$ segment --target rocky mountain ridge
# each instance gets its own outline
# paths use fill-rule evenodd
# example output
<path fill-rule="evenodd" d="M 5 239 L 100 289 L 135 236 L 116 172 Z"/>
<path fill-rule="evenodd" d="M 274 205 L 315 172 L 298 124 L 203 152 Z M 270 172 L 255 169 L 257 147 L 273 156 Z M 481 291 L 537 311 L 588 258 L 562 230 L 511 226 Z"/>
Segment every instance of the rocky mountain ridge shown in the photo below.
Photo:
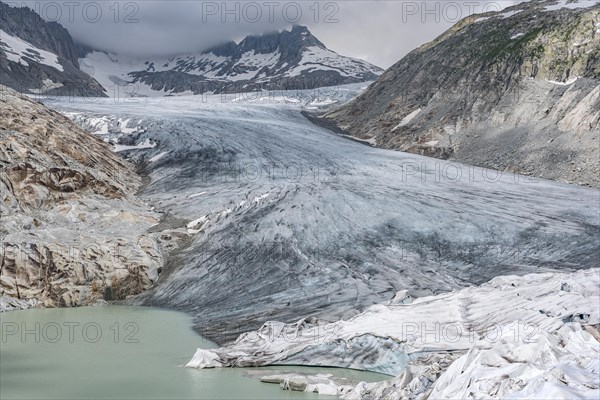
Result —
<path fill-rule="evenodd" d="M 309 89 L 375 80 L 383 70 L 367 62 L 340 55 L 330 50 L 303 26 L 295 26 L 289 31 L 276 32 L 258 36 L 248 36 L 238 44 L 230 42 L 205 50 L 198 54 L 191 54 L 159 59 L 132 59 L 125 56 L 104 53 L 85 49 L 80 60 L 82 69 L 102 83 L 107 89 L 116 85 L 129 88 L 132 95 L 156 96 L 174 94 L 232 93 L 254 91 L 262 89 Z"/>
<path fill-rule="evenodd" d="M 380 147 L 399 150 L 486 167 L 502 171 L 508 170 L 539 177 L 600 187 L 600 4 L 596 1 L 563 1 L 551 0 L 526 2 L 501 11 L 468 17 L 432 42 L 413 51 L 385 72 L 369 89 L 350 104 L 327 115 L 351 135 L 370 140 Z"/>
<path fill-rule="evenodd" d="M 2 19 L 2 30 L 11 35 L 16 36 L 30 43 L 38 48 L 49 51 L 71 62 L 74 66 L 79 67 L 76 46 L 68 31 L 63 26 L 56 22 L 46 22 L 33 10 L 26 7 L 19 8 L 11 7 L 5 3 L 0 3 L 0 15 Z"/>
<path fill-rule="evenodd" d="M 106 96 L 102 87 L 89 76 L 80 70 L 77 55 L 77 49 L 68 31 L 58 23 L 45 21 L 31 9 L 26 7 L 12 7 L 7 4 L 0 2 L 0 83 L 24 93 L 38 93 L 48 95 L 95 96 L 101 97 Z"/>

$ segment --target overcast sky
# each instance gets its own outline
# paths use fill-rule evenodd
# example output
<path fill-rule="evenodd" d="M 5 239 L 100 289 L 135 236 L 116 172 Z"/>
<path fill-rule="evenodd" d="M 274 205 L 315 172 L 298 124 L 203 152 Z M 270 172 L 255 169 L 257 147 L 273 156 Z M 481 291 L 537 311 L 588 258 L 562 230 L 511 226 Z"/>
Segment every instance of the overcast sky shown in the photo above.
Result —
<path fill-rule="evenodd" d="M 166 55 L 198 51 L 229 40 L 239 41 L 249 34 L 260 34 L 290 27 L 294 23 L 307 25 L 316 37 L 333 50 L 341 54 L 364 59 L 382 67 L 387 68 L 413 49 L 433 39 L 462 18 L 472 13 L 498 10 L 519 2 L 518 0 L 450 1 L 322 1 L 276 1 L 270 0 L 244 1 L 147 0 L 73 1 L 69 0 L 51 1 L 7 0 L 9 4 L 27 4 L 48 20 L 56 20 L 68 29 L 76 41 L 102 50 L 139 56 Z"/>

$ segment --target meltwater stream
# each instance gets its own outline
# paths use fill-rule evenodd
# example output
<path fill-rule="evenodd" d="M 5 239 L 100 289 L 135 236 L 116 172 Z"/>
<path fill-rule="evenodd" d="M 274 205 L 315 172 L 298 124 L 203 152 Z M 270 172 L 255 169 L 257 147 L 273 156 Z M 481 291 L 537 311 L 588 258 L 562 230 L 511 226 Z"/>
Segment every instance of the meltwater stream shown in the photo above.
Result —
<path fill-rule="evenodd" d="M 191 328 L 192 319 L 181 313 L 141 307 L 108 306 L 71 309 L 43 309 L 1 313 L 0 372 L 0 399 L 204 399 L 314 399 L 327 397 L 314 394 L 283 391 L 278 386 L 261 383 L 258 379 L 247 377 L 243 369 L 194 370 L 184 368 L 197 347 L 214 348 L 214 344 L 196 334 Z M 336 375 L 367 381 L 382 380 L 381 375 L 345 370 L 335 370 Z M 326 371 L 331 373 L 331 369 L 282 367 L 277 370 L 309 371 L 313 372 Z"/>

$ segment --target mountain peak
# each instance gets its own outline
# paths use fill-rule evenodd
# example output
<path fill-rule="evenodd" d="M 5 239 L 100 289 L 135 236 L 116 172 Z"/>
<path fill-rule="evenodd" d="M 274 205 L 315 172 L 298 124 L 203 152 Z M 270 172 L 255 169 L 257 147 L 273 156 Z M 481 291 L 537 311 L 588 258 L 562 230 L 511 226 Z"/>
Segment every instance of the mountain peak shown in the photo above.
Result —
<path fill-rule="evenodd" d="M 201 54 L 207 54 L 211 53 L 217 56 L 229 57 L 235 54 L 238 44 L 233 41 L 229 41 L 224 43 L 211 47 L 201 52 Z"/>
<path fill-rule="evenodd" d="M 314 36 L 306 26 L 300 25 L 294 24 L 289 32 L 293 35 L 297 35 L 314 37 Z"/>
<path fill-rule="evenodd" d="M 254 54 L 266 54 L 278 51 L 285 57 L 300 57 L 304 49 L 311 46 L 316 46 L 325 49 L 327 47 L 313 35 L 306 26 L 295 25 L 289 30 L 278 31 L 261 35 L 251 35 L 242 40 L 238 46 L 238 54 L 242 54 L 254 51 Z"/>
<path fill-rule="evenodd" d="M 196 54 L 184 54 L 167 58 L 167 56 L 141 60 L 129 59 L 125 56 L 114 59 L 102 52 L 87 54 L 82 62 L 95 72 L 94 78 L 98 79 L 105 87 L 109 87 L 117 81 L 123 84 L 128 83 L 137 85 L 150 95 L 160 95 L 190 92 L 196 94 L 208 92 L 216 93 L 261 90 L 272 87 L 299 88 L 312 88 L 375 80 L 383 71 L 379 68 L 367 62 L 338 54 L 330 50 L 312 34 L 306 26 L 294 25 L 291 29 L 267 33 L 260 35 L 249 35 L 238 43 L 231 41 L 214 46 Z"/>
<path fill-rule="evenodd" d="M 294 25 L 290 32 L 290 36 L 294 38 L 300 38 L 300 43 L 302 47 L 315 46 L 321 47 L 326 49 L 326 46 L 315 37 L 306 26 L 298 25 Z"/>
<path fill-rule="evenodd" d="M 298 31 L 303 32 L 309 32 L 309 28 L 303 25 L 295 24 L 292 26 L 292 32 Z"/>

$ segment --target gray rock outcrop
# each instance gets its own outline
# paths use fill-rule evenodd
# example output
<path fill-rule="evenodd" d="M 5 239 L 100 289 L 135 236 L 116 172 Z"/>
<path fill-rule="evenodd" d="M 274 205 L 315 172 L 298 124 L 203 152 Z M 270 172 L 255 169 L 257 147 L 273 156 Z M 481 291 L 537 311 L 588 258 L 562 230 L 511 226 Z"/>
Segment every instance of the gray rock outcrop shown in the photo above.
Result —
<path fill-rule="evenodd" d="M 0 220 L 0 295 L 27 302 L 39 300 L 43 306 L 74 306 L 92 304 L 99 300 L 115 300 L 139 293 L 150 286 L 157 278 L 163 259 L 159 240 L 146 231 L 159 221 L 158 215 L 133 196 L 142 183 L 132 166 L 115 155 L 109 146 L 77 127 L 67 118 L 6 87 L 0 87 Z"/>

